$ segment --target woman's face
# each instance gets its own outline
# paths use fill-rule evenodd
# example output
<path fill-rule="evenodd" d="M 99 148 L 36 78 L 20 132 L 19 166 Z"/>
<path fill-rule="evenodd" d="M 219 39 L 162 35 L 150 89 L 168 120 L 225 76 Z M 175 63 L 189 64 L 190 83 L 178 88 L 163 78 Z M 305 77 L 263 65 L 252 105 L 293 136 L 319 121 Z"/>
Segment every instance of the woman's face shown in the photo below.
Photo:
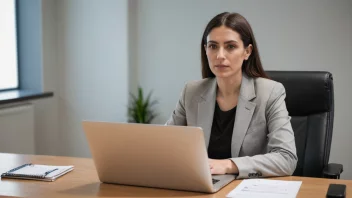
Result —
<path fill-rule="evenodd" d="M 226 78 L 236 76 L 241 74 L 241 69 L 243 61 L 248 59 L 252 51 L 252 47 L 251 43 L 246 49 L 240 36 L 237 32 L 225 26 L 220 26 L 212 30 L 207 37 L 207 42 L 205 48 L 210 68 L 216 77 L 221 78 Z"/>

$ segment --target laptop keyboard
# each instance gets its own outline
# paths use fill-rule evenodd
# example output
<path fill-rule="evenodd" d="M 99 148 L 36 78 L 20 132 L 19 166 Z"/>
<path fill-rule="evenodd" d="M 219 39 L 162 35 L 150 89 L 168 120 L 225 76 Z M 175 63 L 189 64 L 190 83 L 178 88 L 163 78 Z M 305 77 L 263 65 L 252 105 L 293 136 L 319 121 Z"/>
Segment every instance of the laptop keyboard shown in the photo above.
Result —
<path fill-rule="evenodd" d="M 212 178 L 212 183 L 215 184 L 221 180 L 213 179 Z"/>

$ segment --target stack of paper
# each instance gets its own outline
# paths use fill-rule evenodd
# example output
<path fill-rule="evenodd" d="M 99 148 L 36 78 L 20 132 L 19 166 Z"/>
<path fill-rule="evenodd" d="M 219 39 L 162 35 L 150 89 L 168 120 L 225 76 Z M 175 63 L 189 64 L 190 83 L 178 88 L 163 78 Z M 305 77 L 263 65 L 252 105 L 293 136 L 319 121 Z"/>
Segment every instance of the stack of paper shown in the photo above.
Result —
<path fill-rule="evenodd" d="M 233 197 L 240 198 L 244 197 L 249 198 L 294 198 L 297 194 L 302 183 L 302 181 L 282 181 L 278 180 L 258 179 L 248 179 L 242 181 L 236 188 L 229 193 L 226 197 L 231 198 Z"/>

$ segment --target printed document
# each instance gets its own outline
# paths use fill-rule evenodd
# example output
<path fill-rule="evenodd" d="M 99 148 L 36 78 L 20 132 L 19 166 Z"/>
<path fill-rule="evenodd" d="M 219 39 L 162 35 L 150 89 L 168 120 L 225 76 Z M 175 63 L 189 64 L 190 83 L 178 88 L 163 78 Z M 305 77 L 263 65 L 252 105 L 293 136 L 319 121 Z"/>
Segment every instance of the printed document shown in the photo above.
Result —
<path fill-rule="evenodd" d="M 302 183 L 302 181 L 283 181 L 279 180 L 259 179 L 246 179 L 241 182 L 236 188 L 229 193 L 226 197 L 231 198 L 233 197 L 238 198 L 246 197 L 247 198 L 296 198 L 297 194 Z"/>

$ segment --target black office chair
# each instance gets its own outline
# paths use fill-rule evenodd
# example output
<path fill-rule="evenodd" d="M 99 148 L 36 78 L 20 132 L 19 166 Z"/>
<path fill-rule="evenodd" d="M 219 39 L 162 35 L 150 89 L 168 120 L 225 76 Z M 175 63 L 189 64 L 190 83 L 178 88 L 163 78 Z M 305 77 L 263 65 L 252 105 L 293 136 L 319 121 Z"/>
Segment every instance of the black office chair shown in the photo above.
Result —
<path fill-rule="evenodd" d="M 293 175 L 298 176 L 317 177 L 332 178 L 339 179 L 344 167 L 340 164 L 329 164 L 328 165 L 333 131 L 334 109 L 334 94 L 332 74 L 328 72 L 312 71 L 265 71 L 271 79 L 282 83 L 286 90 L 286 105 L 290 116 L 292 117 L 291 122 L 294 132 L 297 151 L 298 161 L 296 169 Z"/>

